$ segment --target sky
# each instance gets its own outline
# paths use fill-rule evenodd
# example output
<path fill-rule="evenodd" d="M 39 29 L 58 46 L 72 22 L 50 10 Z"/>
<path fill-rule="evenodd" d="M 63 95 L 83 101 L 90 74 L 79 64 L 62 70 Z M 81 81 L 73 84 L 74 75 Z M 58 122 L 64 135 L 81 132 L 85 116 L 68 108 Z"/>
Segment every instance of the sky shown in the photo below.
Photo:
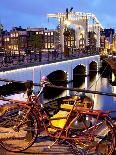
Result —
<path fill-rule="evenodd" d="M 57 27 L 58 21 L 55 19 L 50 19 L 48 22 L 47 14 L 50 13 L 61 13 L 65 12 L 66 8 L 70 8 L 69 9 L 72 7 L 74 8 L 73 11 L 78 12 L 87 12 L 95 14 L 98 19 L 105 29 L 106 28 L 116 28 L 116 0 L 0 0 L 0 24 L 1 22 L 4 26 L 4 30 L 5 29 L 9 30 L 13 28 L 11 27 L 18 26 L 16 27 L 21 26 L 24 28 L 31 27 L 46 27 L 50 29 L 53 29 Z"/>

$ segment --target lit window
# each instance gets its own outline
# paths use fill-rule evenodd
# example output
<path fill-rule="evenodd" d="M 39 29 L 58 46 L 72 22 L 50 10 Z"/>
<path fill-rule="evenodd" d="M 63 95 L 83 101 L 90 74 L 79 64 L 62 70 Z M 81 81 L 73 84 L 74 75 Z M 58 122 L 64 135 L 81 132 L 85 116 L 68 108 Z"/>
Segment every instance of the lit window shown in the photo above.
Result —
<path fill-rule="evenodd" d="M 71 40 L 74 40 L 74 37 L 71 37 Z"/>
<path fill-rule="evenodd" d="M 51 44 L 51 48 L 54 48 L 54 44 L 52 42 Z"/>
<path fill-rule="evenodd" d="M 53 32 L 51 32 L 51 35 L 53 35 Z"/>
<path fill-rule="evenodd" d="M 18 33 L 16 33 L 15 36 L 18 37 Z"/>
<path fill-rule="evenodd" d="M 18 50 L 18 45 L 14 45 L 14 50 Z"/>
<path fill-rule="evenodd" d="M 47 35 L 47 33 L 44 34 Z"/>
<path fill-rule="evenodd" d="M 82 44 L 82 40 L 80 40 L 80 44 Z"/>
<path fill-rule="evenodd" d="M 7 38 L 6 41 L 9 41 L 9 38 Z"/>
<path fill-rule="evenodd" d="M 43 34 L 43 31 L 42 31 L 40 32 L 39 33 L 39 34 Z"/>
<path fill-rule="evenodd" d="M 80 34 L 80 39 L 84 38 L 83 37 L 83 34 Z"/>
<path fill-rule="evenodd" d="M 50 43 L 48 43 L 48 48 L 50 48 Z"/>
<path fill-rule="evenodd" d="M 48 36 L 50 36 L 50 32 L 49 31 Z"/>
<path fill-rule="evenodd" d="M 47 48 L 47 43 L 45 43 L 45 48 Z"/>
<path fill-rule="evenodd" d="M 37 35 L 40 33 L 36 32 L 36 36 Z"/>
<path fill-rule="evenodd" d="M 68 46 L 70 46 L 70 41 L 68 41 Z"/>

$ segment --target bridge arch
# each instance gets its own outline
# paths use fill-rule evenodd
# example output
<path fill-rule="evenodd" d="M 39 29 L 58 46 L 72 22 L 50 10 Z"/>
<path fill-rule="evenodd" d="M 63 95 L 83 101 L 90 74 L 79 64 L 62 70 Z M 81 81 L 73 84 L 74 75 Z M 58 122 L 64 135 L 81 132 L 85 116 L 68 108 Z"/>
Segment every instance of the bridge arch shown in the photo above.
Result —
<path fill-rule="evenodd" d="M 93 72 L 97 72 L 97 62 L 96 61 L 92 61 L 89 65 L 89 74 L 91 74 Z"/>
<path fill-rule="evenodd" d="M 56 70 L 58 71 L 54 71 L 48 75 L 47 76 L 47 77 L 52 84 L 59 86 L 65 86 L 66 88 L 67 82 L 67 72 L 66 72 L 62 70 Z M 63 90 L 55 88 L 45 88 L 44 94 L 44 98 L 49 99 L 50 98 L 54 98 L 60 95 L 63 91 Z"/>
<path fill-rule="evenodd" d="M 85 82 L 85 76 L 86 76 L 86 66 L 82 64 L 77 65 L 73 70 L 73 86 L 76 87 L 80 86 L 81 84 Z M 76 80 L 76 83 L 75 83 Z M 77 80 L 78 79 L 78 80 Z M 78 82 L 77 82 L 78 81 Z"/>
<path fill-rule="evenodd" d="M 111 77 L 112 72 L 111 74 L 112 71 L 112 68 L 107 60 L 102 60 L 102 66 L 100 70 L 102 75 L 105 77 Z"/>
<path fill-rule="evenodd" d="M 67 83 L 67 72 L 66 72 L 62 70 L 58 70 L 54 71 L 47 76 L 50 81 L 51 82 L 53 83 L 51 84 L 58 85 L 64 85 L 62 84 Z"/>
<path fill-rule="evenodd" d="M 92 61 L 89 65 L 89 80 L 92 82 L 94 79 L 97 73 L 98 69 L 98 65 L 96 61 Z"/>
<path fill-rule="evenodd" d="M 85 75 L 86 73 L 86 66 L 84 64 L 80 64 L 76 66 L 73 70 L 73 75 Z"/>

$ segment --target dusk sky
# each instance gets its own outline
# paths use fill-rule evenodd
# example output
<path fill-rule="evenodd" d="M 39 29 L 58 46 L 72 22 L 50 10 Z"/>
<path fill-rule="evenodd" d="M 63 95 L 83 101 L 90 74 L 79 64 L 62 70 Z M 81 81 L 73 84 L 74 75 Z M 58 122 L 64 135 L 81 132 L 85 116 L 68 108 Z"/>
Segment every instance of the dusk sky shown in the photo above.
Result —
<path fill-rule="evenodd" d="M 57 23 L 58 23 L 56 19 L 50 19 L 48 23 L 47 14 L 48 13 L 52 13 L 65 12 L 66 8 L 70 8 L 69 9 L 72 7 L 74 8 L 73 11 L 78 12 L 87 12 L 95 14 L 98 19 L 104 27 L 105 28 L 116 28 L 116 0 L 56 0 L 58 1 L 54 0 L 0 0 L 0 23 L 2 23 L 7 30 L 8 30 L 15 26 L 22 26 L 23 28 L 32 27 L 40 27 L 55 28 Z"/>

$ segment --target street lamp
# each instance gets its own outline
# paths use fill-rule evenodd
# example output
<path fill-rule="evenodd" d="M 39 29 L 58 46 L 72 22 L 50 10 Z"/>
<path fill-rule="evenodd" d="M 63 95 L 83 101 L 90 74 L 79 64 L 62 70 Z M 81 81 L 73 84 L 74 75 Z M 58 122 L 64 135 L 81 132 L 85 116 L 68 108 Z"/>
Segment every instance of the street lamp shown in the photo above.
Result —
<path fill-rule="evenodd" d="M 64 34 L 64 55 L 65 57 L 69 57 L 69 53 L 68 42 L 68 38 L 71 34 L 69 30 L 66 28 L 70 25 L 70 21 L 68 20 L 68 16 L 71 11 L 72 13 L 73 8 L 72 6 L 68 12 L 68 8 L 66 8 L 66 19 L 64 21 L 65 28 L 64 31 L 63 36 Z"/>

